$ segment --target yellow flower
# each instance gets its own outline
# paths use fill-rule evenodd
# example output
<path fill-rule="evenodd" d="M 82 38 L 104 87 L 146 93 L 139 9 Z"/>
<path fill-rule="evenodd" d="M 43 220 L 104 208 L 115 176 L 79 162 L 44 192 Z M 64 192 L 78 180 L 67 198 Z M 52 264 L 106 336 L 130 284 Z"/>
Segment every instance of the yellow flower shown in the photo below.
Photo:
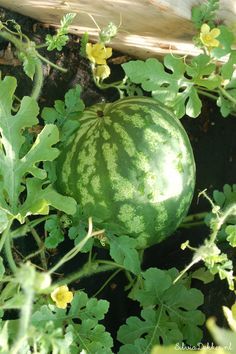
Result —
<path fill-rule="evenodd" d="M 54 302 L 55 302 L 57 307 L 60 308 L 65 309 L 67 306 L 67 304 L 72 302 L 73 298 L 73 294 L 70 290 L 69 292 L 68 286 L 64 285 L 57 288 L 51 293 L 51 297 Z"/>
<path fill-rule="evenodd" d="M 99 78 L 99 79 L 103 80 L 109 76 L 111 71 L 110 70 L 109 66 L 107 65 L 99 65 L 95 67 L 94 72 L 95 77 Z"/>
<path fill-rule="evenodd" d="M 107 48 L 103 45 L 105 44 L 97 43 L 95 44 L 87 43 L 86 48 L 86 53 L 88 58 L 92 63 L 101 64 L 106 64 L 106 59 L 108 59 L 112 54 L 112 48 Z"/>
<path fill-rule="evenodd" d="M 220 35 L 220 29 L 216 28 L 213 28 L 211 31 L 210 28 L 207 24 L 203 24 L 201 27 L 200 39 L 203 44 L 207 47 L 210 48 L 214 47 L 218 47 L 220 43 L 216 38 Z"/>

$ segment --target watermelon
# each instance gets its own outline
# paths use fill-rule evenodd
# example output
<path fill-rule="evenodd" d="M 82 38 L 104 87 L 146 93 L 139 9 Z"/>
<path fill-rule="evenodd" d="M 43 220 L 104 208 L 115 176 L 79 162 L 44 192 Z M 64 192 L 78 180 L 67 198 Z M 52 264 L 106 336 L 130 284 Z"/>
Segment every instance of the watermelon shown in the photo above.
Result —
<path fill-rule="evenodd" d="M 91 216 L 96 226 L 114 231 L 118 235 L 127 235 L 137 239 L 139 247 L 143 248 L 158 243 L 173 233 L 186 215 L 192 199 L 195 183 L 195 164 L 192 149 L 187 134 L 178 119 L 165 107 L 152 98 L 146 97 L 127 97 L 112 103 L 103 103 L 97 104 L 85 110 L 80 120 L 80 127 L 66 142 L 57 161 L 57 181 L 56 188 L 63 194 L 74 197 L 82 209 L 83 215 L 86 219 Z"/>

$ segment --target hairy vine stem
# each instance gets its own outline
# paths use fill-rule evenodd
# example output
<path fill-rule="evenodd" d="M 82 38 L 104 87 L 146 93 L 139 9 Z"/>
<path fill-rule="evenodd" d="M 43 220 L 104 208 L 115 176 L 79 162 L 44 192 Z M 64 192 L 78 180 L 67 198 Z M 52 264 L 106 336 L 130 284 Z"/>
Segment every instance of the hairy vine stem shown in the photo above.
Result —
<path fill-rule="evenodd" d="M 20 38 L 20 39 L 15 36 L 20 35 L 11 31 L 4 27 L 6 29 L 1 31 L 0 32 L 0 36 L 6 40 L 9 41 L 14 44 L 14 45 L 20 53 L 24 53 L 27 57 L 29 55 L 29 51 L 32 51 L 32 54 L 34 58 L 35 69 L 34 78 L 33 88 L 30 96 L 36 100 L 38 100 L 43 86 L 43 67 L 42 62 L 46 62 L 46 63 L 60 71 L 65 72 L 68 70 L 57 65 L 45 58 L 41 55 L 38 52 L 34 43 L 35 42 L 31 42 L 27 36 L 24 36 L 25 42 L 23 41 L 21 37 Z"/>

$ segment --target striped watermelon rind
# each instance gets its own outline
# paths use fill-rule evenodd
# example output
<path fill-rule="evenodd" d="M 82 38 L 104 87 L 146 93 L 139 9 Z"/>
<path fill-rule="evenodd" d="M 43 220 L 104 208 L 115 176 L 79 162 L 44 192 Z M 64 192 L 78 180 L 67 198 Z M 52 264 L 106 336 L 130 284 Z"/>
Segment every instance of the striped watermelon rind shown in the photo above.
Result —
<path fill-rule="evenodd" d="M 125 234 L 138 239 L 139 248 L 143 248 L 158 243 L 174 232 L 188 211 L 193 195 L 195 183 L 195 164 L 192 149 L 187 135 L 182 125 L 176 117 L 166 108 L 153 99 L 146 97 L 127 97 L 112 103 L 105 103 L 97 104 L 85 110 L 83 115 L 80 119 L 80 128 L 70 138 L 65 145 L 57 161 L 57 188 L 60 192 L 75 198 L 81 207 L 85 218 L 92 216 L 96 226 L 113 230 L 118 234 Z"/>

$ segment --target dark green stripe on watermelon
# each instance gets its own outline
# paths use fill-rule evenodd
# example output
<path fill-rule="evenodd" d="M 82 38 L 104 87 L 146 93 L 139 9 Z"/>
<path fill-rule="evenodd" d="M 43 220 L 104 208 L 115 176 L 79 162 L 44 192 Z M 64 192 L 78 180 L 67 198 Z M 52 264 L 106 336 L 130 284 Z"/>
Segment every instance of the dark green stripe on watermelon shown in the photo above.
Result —
<path fill-rule="evenodd" d="M 169 236 L 178 226 L 187 212 L 192 199 L 195 182 L 195 165 L 191 146 L 186 133 L 180 122 L 164 107 L 151 98 L 143 97 L 128 97 L 111 104 L 98 104 L 87 109 L 82 116 L 80 128 L 70 139 L 64 148 L 57 162 L 57 172 L 58 176 L 57 187 L 61 193 L 73 196 L 83 209 L 85 218 L 92 216 L 100 228 L 107 225 L 133 237 L 138 238 L 141 247 L 157 243 Z"/>

